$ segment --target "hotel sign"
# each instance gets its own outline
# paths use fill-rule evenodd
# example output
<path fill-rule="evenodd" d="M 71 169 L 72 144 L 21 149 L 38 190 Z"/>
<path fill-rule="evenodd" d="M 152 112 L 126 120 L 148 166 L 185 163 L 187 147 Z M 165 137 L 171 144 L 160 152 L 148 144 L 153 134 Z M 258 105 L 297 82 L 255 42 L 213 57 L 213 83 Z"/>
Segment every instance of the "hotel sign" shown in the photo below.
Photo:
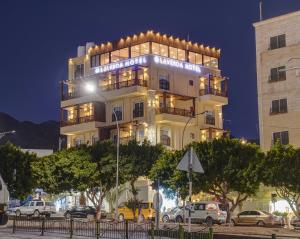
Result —
<path fill-rule="evenodd" d="M 171 66 L 177 68 L 179 68 L 192 71 L 199 73 L 201 73 L 201 68 L 199 65 L 193 64 L 187 62 L 179 61 L 174 59 L 158 56 L 154 56 L 154 62 L 158 64 Z"/>
<path fill-rule="evenodd" d="M 137 65 L 142 65 L 147 63 L 147 57 L 149 56 L 140 56 L 134 58 L 128 59 L 121 61 L 100 66 L 94 68 L 94 74 L 103 73 L 104 73 L 115 70 L 132 66 Z M 152 57 L 154 61 L 157 64 L 169 66 L 186 70 L 192 71 L 197 73 L 201 73 L 201 66 L 194 64 L 169 58 L 156 55 Z"/>
<path fill-rule="evenodd" d="M 131 67 L 129 66 L 139 65 L 147 63 L 147 59 L 146 56 L 139 56 L 141 57 L 137 57 L 121 61 L 114 63 L 109 64 L 97 67 L 94 70 L 95 74 L 108 72 L 111 71 L 116 70 L 122 68 Z"/>

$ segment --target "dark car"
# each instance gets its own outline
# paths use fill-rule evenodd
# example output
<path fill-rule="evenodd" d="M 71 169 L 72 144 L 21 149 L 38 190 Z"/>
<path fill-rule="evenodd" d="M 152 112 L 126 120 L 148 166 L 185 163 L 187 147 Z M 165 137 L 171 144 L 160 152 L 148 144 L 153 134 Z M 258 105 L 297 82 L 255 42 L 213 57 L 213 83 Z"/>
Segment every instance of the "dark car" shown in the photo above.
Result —
<path fill-rule="evenodd" d="M 296 229 L 300 229 L 300 216 L 299 218 L 297 217 L 293 217 L 290 224 L 296 228 Z"/>
<path fill-rule="evenodd" d="M 75 206 L 65 212 L 64 216 L 68 219 L 72 217 L 73 218 L 82 218 L 95 217 L 97 213 L 96 209 L 90 206 Z"/>

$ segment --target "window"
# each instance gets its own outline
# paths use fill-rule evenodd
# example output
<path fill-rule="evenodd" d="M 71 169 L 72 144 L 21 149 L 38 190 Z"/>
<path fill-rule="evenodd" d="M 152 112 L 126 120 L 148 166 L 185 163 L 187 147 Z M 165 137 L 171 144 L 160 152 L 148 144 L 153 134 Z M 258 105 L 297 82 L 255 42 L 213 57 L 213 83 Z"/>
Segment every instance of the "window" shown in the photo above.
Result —
<path fill-rule="evenodd" d="M 189 85 L 192 86 L 194 85 L 194 81 L 193 80 L 189 80 Z"/>
<path fill-rule="evenodd" d="M 209 111 L 205 113 L 205 124 L 214 125 L 215 125 L 215 117 L 213 112 L 211 111 Z"/>
<path fill-rule="evenodd" d="M 250 211 L 249 215 L 258 216 L 260 216 L 260 213 L 257 211 Z"/>
<path fill-rule="evenodd" d="M 270 50 L 271 50 L 284 47 L 286 46 L 286 35 L 284 34 L 276 36 L 270 38 Z"/>
<path fill-rule="evenodd" d="M 183 61 L 185 61 L 185 50 L 180 49 L 172 47 L 169 47 L 169 57 L 175 59 Z"/>
<path fill-rule="evenodd" d="M 84 76 L 84 65 L 82 64 L 78 64 L 80 65 L 76 65 L 75 68 L 75 72 L 74 76 L 75 74 L 75 79 L 79 79 Z"/>
<path fill-rule="evenodd" d="M 160 143 L 163 145 L 170 146 L 171 141 L 170 139 L 168 130 L 162 129 L 160 131 Z"/>
<path fill-rule="evenodd" d="M 218 68 L 218 59 L 216 58 L 204 55 L 203 61 L 203 65 L 209 67 Z"/>
<path fill-rule="evenodd" d="M 285 66 L 280 66 L 282 67 L 272 68 L 271 67 L 269 81 L 271 82 L 278 81 L 282 81 L 286 80 L 286 70 Z"/>
<path fill-rule="evenodd" d="M 36 206 L 44 206 L 43 202 L 39 201 L 40 202 L 36 202 Z"/>
<path fill-rule="evenodd" d="M 159 43 L 152 42 L 152 54 L 160 55 L 163 56 L 168 57 L 168 46 L 161 44 L 157 44 Z"/>
<path fill-rule="evenodd" d="M 278 100 L 273 100 L 272 102 L 271 109 L 270 113 L 272 114 L 285 113 L 287 112 L 287 99 L 280 99 Z"/>
<path fill-rule="evenodd" d="M 274 132 L 273 135 L 273 143 L 277 143 L 278 142 L 283 145 L 285 145 L 289 144 L 289 135 L 288 131 L 283 131 L 281 132 Z"/>
<path fill-rule="evenodd" d="M 195 204 L 194 206 L 194 210 L 205 210 L 205 204 Z"/>
<path fill-rule="evenodd" d="M 133 114 L 133 118 L 142 117 L 144 116 L 144 102 L 138 102 L 134 104 Z"/>
<path fill-rule="evenodd" d="M 137 141 L 143 141 L 145 136 L 144 129 L 139 129 L 137 132 Z"/>
<path fill-rule="evenodd" d="M 97 55 L 91 56 L 91 67 L 96 67 L 100 65 L 100 55 L 99 54 Z"/>
<path fill-rule="evenodd" d="M 111 62 L 116 62 L 121 60 L 128 59 L 129 55 L 128 48 L 124 48 L 119 50 L 113 51 L 111 53 Z"/>
<path fill-rule="evenodd" d="M 206 210 L 217 210 L 217 205 L 213 203 L 210 203 L 206 205 Z"/>
<path fill-rule="evenodd" d="M 113 111 L 115 112 L 112 112 L 112 121 L 115 122 L 116 120 L 115 113 L 117 117 L 118 122 L 119 121 L 122 120 L 122 107 L 120 106 L 115 106 L 117 107 L 113 107 Z"/>
<path fill-rule="evenodd" d="M 102 65 L 104 65 L 109 63 L 110 62 L 109 59 L 109 53 L 103 53 L 105 54 L 101 54 L 100 59 L 101 66 Z"/>
<path fill-rule="evenodd" d="M 150 45 L 148 41 L 147 43 L 145 43 L 137 45 L 131 47 L 131 56 L 132 58 L 135 57 L 142 55 L 144 55 L 149 54 L 150 50 Z"/>
<path fill-rule="evenodd" d="M 195 138 L 195 134 L 194 133 L 190 133 L 190 137 L 193 141 Z"/>
<path fill-rule="evenodd" d="M 202 64 L 200 65 L 204 64 L 202 62 L 202 55 L 197 53 L 191 52 L 189 52 L 189 62 L 195 64 Z"/>
<path fill-rule="evenodd" d="M 249 215 L 250 211 L 245 211 L 238 214 L 240 216 L 244 216 Z"/>
<path fill-rule="evenodd" d="M 34 206 L 34 202 L 31 202 L 29 206 Z"/>
<path fill-rule="evenodd" d="M 159 88 L 165 90 L 169 90 L 170 88 L 169 80 L 167 76 L 159 76 Z"/>

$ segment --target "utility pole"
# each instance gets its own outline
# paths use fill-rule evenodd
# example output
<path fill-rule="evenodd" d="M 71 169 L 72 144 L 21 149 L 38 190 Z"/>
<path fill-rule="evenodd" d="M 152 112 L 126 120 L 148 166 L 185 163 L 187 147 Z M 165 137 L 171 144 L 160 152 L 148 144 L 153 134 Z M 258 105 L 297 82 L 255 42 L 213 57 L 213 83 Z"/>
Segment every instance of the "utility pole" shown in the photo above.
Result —
<path fill-rule="evenodd" d="M 263 15 L 262 10 L 263 2 L 261 1 L 260 0 L 259 5 L 260 17 L 260 21 L 264 20 L 263 19 Z"/>

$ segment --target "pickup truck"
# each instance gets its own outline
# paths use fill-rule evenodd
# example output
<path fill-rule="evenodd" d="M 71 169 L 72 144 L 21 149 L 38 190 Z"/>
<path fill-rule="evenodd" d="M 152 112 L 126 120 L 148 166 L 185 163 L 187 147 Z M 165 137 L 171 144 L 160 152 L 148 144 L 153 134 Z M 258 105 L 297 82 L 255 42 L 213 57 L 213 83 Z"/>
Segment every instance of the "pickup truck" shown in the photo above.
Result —
<path fill-rule="evenodd" d="M 56 209 L 54 203 L 52 202 L 37 200 L 32 200 L 34 201 L 30 201 L 23 205 L 19 207 L 17 207 L 10 209 L 11 214 L 12 213 L 15 213 L 16 216 L 27 215 L 31 216 L 38 217 L 41 215 L 44 215 L 49 217 L 52 214 L 56 213 Z"/>

